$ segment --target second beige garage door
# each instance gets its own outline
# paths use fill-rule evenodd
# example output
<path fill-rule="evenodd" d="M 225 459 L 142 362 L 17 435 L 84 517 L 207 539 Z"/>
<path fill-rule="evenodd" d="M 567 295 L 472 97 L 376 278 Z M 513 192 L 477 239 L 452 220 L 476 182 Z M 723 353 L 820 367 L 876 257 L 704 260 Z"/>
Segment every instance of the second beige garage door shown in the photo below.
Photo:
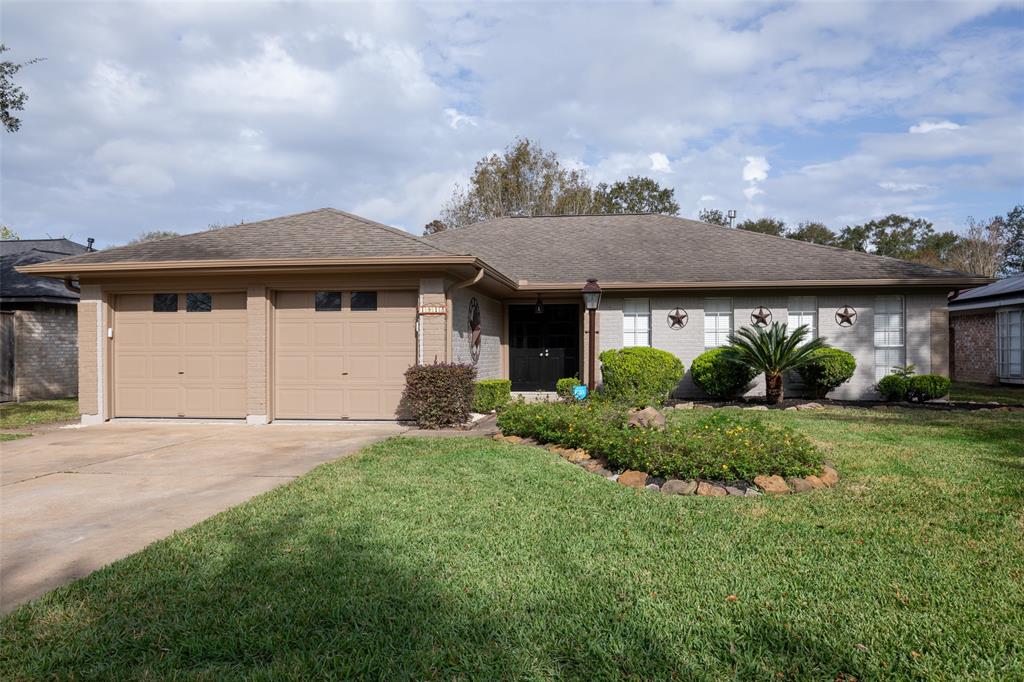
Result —
<path fill-rule="evenodd" d="M 275 298 L 274 349 L 274 417 L 281 419 L 395 419 L 399 417 L 398 408 L 404 386 L 404 372 L 416 361 L 416 291 L 278 291 Z"/>

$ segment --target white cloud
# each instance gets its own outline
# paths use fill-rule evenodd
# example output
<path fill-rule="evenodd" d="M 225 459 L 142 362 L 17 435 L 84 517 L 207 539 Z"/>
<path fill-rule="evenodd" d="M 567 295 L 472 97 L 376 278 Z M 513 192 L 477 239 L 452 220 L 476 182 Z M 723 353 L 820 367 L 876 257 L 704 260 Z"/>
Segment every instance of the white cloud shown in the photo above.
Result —
<path fill-rule="evenodd" d="M 923 183 L 907 182 L 895 182 L 888 181 L 878 183 L 878 186 L 889 191 L 896 192 L 911 192 L 929 189 L 929 185 Z"/>
<path fill-rule="evenodd" d="M 700 203 L 713 202 L 717 200 L 717 197 L 714 195 L 708 194 L 704 194 L 699 197 L 698 202 Z"/>
<path fill-rule="evenodd" d="M 656 152 L 649 154 L 650 164 L 650 169 L 655 172 L 668 173 L 672 173 L 672 168 L 668 158 L 664 153 Z"/>
<path fill-rule="evenodd" d="M 922 121 L 917 124 L 913 125 L 909 128 L 909 132 L 913 134 L 922 134 L 936 131 L 957 130 L 963 126 L 951 121 L 945 120 L 943 121 Z"/>
<path fill-rule="evenodd" d="M 175 183 L 172 177 L 162 169 L 155 166 L 143 164 L 128 164 L 114 169 L 110 174 L 110 179 L 113 184 L 128 191 L 146 195 L 156 195 L 165 194 L 174 189 Z"/>
<path fill-rule="evenodd" d="M 755 186 L 744 188 L 743 192 L 744 196 L 749 200 L 753 199 L 756 195 L 764 194 L 764 190 L 761 189 Z"/>
<path fill-rule="evenodd" d="M 474 117 L 460 113 L 454 108 L 445 108 L 444 113 L 448 119 L 449 125 L 453 130 L 458 128 L 460 124 L 470 125 L 477 128 L 478 124 Z"/>
<path fill-rule="evenodd" d="M 746 163 L 743 168 L 742 175 L 744 181 L 753 183 L 762 182 L 768 178 L 768 171 L 772 168 L 764 156 L 746 156 Z"/>

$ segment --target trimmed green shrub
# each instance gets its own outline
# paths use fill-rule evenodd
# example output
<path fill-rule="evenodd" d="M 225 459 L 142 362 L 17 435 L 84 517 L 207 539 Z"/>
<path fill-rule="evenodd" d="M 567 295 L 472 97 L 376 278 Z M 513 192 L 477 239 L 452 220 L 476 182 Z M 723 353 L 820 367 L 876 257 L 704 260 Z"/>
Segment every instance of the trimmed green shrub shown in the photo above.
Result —
<path fill-rule="evenodd" d="M 806 385 L 812 390 L 815 397 L 824 398 L 827 394 L 852 378 L 856 368 L 856 362 L 853 355 L 840 349 L 830 347 L 819 349 L 813 353 L 811 362 L 796 369 Z"/>
<path fill-rule="evenodd" d="M 473 406 L 473 411 L 479 413 L 488 413 L 494 410 L 505 406 L 511 399 L 511 381 L 506 379 L 484 379 L 476 382 Z"/>
<path fill-rule="evenodd" d="M 569 378 L 561 378 L 556 383 L 556 392 L 559 397 L 567 400 L 573 397 L 573 391 L 575 387 L 581 385 L 581 383 L 579 379 L 575 377 Z"/>
<path fill-rule="evenodd" d="M 889 401 L 903 401 L 907 399 L 910 377 L 896 374 L 889 374 L 878 381 L 877 388 L 884 400 Z"/>
<path fill-rule="evenodd" d="M 592 456 L 605 458 L 612 467 L 642 470 L 656 476 L 750 481 L 762 474 L 801 476 L 816 472 L 820 468 L 821 454 L 808 438 L 790 428 L 743 415 L 701 411 L 673 412 L 665 429 L 640 429 L 627 427 L 627 414 L 622 408 L 605 403 L 512 403 L 498 416 L 498 424 L 504 433 L 586 450 Z"/>
<path fill-rule="evenodd" d="M 941 375 L 929 374 L 907 377 L 907 399 L 923 402 L 940 398 L 948 395 L 951 383 L 950 379 Z"/>
<path fill-rule="evenodd" d="M 400 410 L 410 415 L 421 428 L 434 429 L 464 424 L 468 420 L 474 397 L 476 368 L 471 364 L 437 363 L 429 365 L 414 365 L 405 372 L 406 384 Z"/>
<path fill-rule="evenodd" d="M 724 355 L 726 347 L 707 350 L 696 358 L 693 362 L 690 370 L 694 383 L 704 391 L 709 397 L 720 400 L 727 400 L 746 390 L 757 374 L 754 370 L 741 364 L 729 361 Z"/>
<path fill-rule="evenodd" d="M 666 351 L 649 347 L 629 347 L 628 348 L 606 350 L 598 356 L 602 364 L 602 379 L 603 391 L 610 399 L 639 406 L 664 402 L 683 377 L 684 369 L 682 362 L 672 354 Z"/>

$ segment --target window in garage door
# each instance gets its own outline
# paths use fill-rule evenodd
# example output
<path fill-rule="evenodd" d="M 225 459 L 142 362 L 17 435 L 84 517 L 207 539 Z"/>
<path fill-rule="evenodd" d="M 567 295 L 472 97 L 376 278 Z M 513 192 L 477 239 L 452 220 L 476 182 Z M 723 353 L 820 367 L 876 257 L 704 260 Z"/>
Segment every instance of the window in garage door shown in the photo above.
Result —
<path fill-rule="evenodd" d="M 416 360 L 416 291 L 339 291 L 278 291 L 275 298 L 274 347 L 274 418 L 283 419 L 396 419 L 404 384 L 404 373 Z"/>
<path fill-rule="evenodd" d="M 162 417 L 241 418 L 246 414 L 246 305 L 244 292 L 159 292 L 155 293 L 119 295 L 115 302 L 115 326 L 113 342 L 114 415 L 122 417 Z"/>

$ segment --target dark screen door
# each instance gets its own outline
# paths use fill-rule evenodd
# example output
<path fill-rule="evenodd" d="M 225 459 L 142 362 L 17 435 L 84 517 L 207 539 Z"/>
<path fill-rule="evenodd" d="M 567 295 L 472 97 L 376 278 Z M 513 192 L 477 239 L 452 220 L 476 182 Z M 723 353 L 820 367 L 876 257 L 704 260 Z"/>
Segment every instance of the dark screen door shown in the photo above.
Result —
<path fill-rule="evenodd" d="M 550 304 L 544 306 L 543 312 L 538 313 L 533 305 L 509 305 L 509 360 L 512 389 L 518 391 L 530 391 L 534 390 L 553 391 L 559 378 L 578 376 L 579 372 L 579 306 L 575 304 Z"/>

